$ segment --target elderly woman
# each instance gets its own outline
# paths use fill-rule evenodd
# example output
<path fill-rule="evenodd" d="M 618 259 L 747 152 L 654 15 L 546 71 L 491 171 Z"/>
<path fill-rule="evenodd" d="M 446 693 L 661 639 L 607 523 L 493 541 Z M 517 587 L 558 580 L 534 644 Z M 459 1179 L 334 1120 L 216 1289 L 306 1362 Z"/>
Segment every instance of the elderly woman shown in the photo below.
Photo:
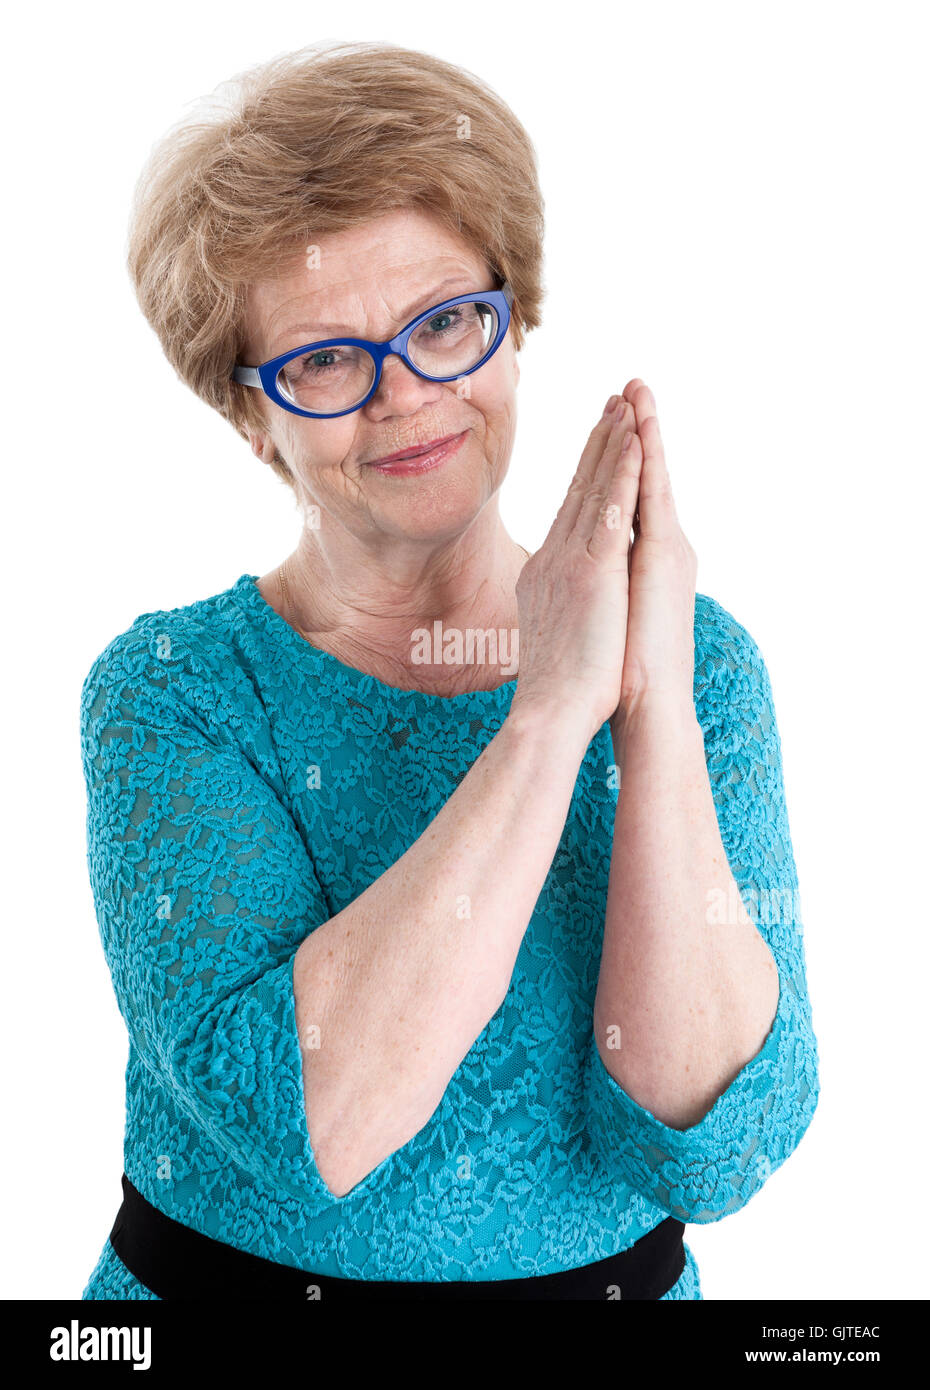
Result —
<path fill-rule="evenodd" d="M 82 749 L 88 796 L 88 861 L 102 941 L 129 1036 L 123 1203 L 82 1297 L 700 1299 L 698 1272 L 682 1231 L 740 1210 L 795 1148 L 817 1106 L 818 1076 L 776 725 L 767 668 L 749 632 L 712 598 L 695 593 L 696 559 L 675 515 L 652 392 L 637 378 L 609 397 L 543 545 L 530 557 L 505 531 L 497 505 L 514 444 L 519 348 L 540 319 L 542 206 L 532 144 L 511 111 L 472 74 L 392 44 L 338 45 L 302 51 L 247 74 L 226 105 L 173 131 L 155 153 L 135 206 L 129 263 L 141 305 L 179 376 L 226 418 L 298 498 L 304 523 L 295 551 L 273 570 L 176 609 L 143 613 L 95 659 L 81 690 Z"/>

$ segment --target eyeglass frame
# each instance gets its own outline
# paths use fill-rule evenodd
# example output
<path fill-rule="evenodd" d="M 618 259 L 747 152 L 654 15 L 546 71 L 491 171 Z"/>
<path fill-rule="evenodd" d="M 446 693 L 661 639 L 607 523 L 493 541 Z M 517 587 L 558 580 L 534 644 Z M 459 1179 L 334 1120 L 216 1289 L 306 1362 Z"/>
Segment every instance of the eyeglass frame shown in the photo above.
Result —
<path fill-rule="evenodd" d="M 325 419 L 336 418 L 362 408 L 377 391 L 381 381 L 383 362 L 390 355 L 398 355 L 414 373 L 425 380 L 437 382 L 453 381 L 472 374 L 487 362 L 503 342 L 510 325 L 514 290 L 506 279 L 500 288 L 490 291 L 474 291 L 446 300 L 419 314 L 391 339 L 379 342 L 350 337 L 333 338 L 303 345 L 279 355 L 256 367 L 249 367 L 236 364 L 231 379 L 242 385 L 260 388 L 272 402 L 290 412 L 306 418 Z M 373 383 L 363 399 L 341 411 L 324 413 L 303 410 L 287 399 L 277 388 L 277 375 L 286 363 L 303 354 L 336 346 L 353 346 L 366 350 L 374 361 L 375 369 Z M 442 310 L 475 300 L 488 304 L 496 310 L 498 322 L 495 337 L 480 360 L 466 371 L 440 377 L 427 374 L 413 363 L 407 352 L 407 342 L 415 329 Z"/>

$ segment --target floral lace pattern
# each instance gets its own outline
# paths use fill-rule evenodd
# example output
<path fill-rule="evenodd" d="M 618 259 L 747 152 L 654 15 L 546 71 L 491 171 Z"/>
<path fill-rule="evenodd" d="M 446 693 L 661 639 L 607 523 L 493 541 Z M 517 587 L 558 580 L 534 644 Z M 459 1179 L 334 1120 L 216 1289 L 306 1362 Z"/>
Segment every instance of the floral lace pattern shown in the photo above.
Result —
<path fill-rule="evenodd" d="M 723 840 L 740 893 L 794 889 L 793 910 L 761 928 L 782 978 L 778 1012 L 769 1038 L 699 1123 L 684 1132 L 667 1128 L 624 1093 L 599 1058 L 592 1030 L 616 801 L 608 724 L 593 738 L 581 766 L 559 846 L 523 940 L 506 999 L 461 1062 L 428 1124 L 341 1198 L 330 1193 L 316 1168 L 306 1121 L 292 979 L 294 953 L 309 932 L 353 901 L 419 837 L 505 719 L 516 682 L 446 698 L 387 686 L 311 646 L 274 611 L 246 573 L 230 589 L 182 608 L 142 614 L 94 660 L 81 691 L 81 748 L 87 792 L 87 858 L 100 935 L 128 1038 L 123 1167 L 139 1191 L 169 1217 L 233 1246 L 298 1268 L 359 1279 L 435 1280 L 511 1278 L 545 1274 L 595 1261 L 624 1249 L 670 1214 L 684 1221 L 714 1221 L 741 1207 L 798 1144 L 817 1103 L 818 1077 L 774 710 L 766 667 L 750 635 L 716 601 L 698 593 L 695 606 L 695 698 Z M 107 1242 L 82 1297 L 153 1298 L 123 1266 Z M 702 1297 L 690 1250 L 685 1271 L 666 1299 Z"/>
<path fill-rule="evenodd" d="M 137 1279 L 125 1266 L 107 1241 L 96 1266 L 82 1295 L 82 1299 L 101 1300 L 141 1300 L 160 1301 L 158 1297 Z M 675 1284 L 662 1297 L 660 1301 L 702 1301 L 702 1296 L 698 1268 L 692 1252 L 685 1241 L 684 1245 L 686 1260 L 685 1267 Z"/>

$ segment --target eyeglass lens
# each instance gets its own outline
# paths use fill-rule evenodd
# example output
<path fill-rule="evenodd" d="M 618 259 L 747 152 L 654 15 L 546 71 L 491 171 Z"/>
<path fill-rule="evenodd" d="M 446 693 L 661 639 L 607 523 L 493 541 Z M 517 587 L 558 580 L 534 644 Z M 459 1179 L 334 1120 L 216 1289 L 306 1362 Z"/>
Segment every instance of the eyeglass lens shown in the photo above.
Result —
<path fill-rule="evenodd" d="M 375 377 L 375 361 L 367 351 L 350 344 L 334 344 L 291 359 L 279 370 L 276 387 L 284 397 L 300 409 L 322 414 L 338 413 L 357 404 L 368 394 Z M 498 315 L 493 306 L 476 299 L 438 310 L 415 329 L 407 343 L 408 356 L 419 370 L 431 377 L 452 377 L 470 371 L 485 355 L 498 330 Z"/>

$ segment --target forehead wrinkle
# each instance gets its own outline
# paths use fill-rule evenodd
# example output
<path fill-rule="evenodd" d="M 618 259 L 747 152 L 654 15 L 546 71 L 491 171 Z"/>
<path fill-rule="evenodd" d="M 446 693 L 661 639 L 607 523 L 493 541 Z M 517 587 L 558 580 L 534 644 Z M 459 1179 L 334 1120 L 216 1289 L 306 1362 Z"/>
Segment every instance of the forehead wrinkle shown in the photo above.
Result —
<path fill-rule="evenodd" d="M 340 289 L 340 284 L 331 285 L 322 290 L 306 290 L 303 295 L 290 297 L 272 311 L 267 321 L 264 336 L 269 345 L 275 337 L 301 337 L 304 342 L 339 336 L 368 338 L 373 340 L 388 339 L 420 312 L 458 292 L 464 293 L 468 287 L 464 283 L 476 274 L 459 261 L 459 272 L 441 276 L 441 268 L 420 294 L 405 298 L 403 306 L 393 309 L 386 298 L 388 291 L 375 287 L 380 303 L 384 310 L 384 323 L 390 326 L 383 330 L 367 331 L 352 327 L 347 321 L 329 323 L 318 320 L 309 311 L 309 299 Z M 353 288 L 353 299 L 359 310 L 358 317 L 364 319 L 364 298 L 361 291 Z M 462 289 L 454 291 L 454 282 L 462 281 Z M 307 302 L 308 307 L 297 310 L 296 303 Z M 409 266 L 421 267 L 421 261 L 410 261 Z M 281 327 L 277 326 L 279 319 L 284 321 Z M 352 285 L 351 281 L 341 283 Z"/>

